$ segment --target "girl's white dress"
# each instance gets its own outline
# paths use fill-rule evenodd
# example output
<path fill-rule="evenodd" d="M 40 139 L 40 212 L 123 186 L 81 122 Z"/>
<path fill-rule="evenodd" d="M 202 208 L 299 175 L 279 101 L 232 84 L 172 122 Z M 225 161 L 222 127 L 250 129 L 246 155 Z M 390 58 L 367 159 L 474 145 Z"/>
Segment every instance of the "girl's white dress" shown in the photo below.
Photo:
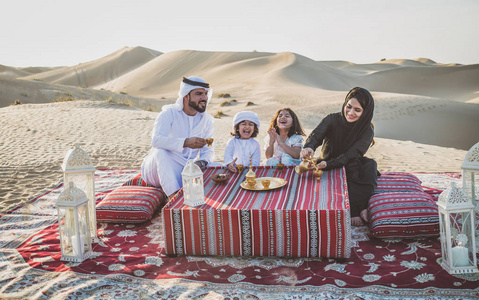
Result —
<path fill-rule="evenodd" d="M 253 138 L 245 139 L 241 139 L 237 137 L 232 137 L 227 143 L 225 150 L 224 158 L 225 166 L 232 162 L 237 158 L 235 164 L 242 164 L 245 166 L 249 166 L 249 158 L 251 155 L 251 159 L 252 166 L 259 166 L 261 159 L 261 151 L 259 142 Z"/>
<path fill-rule="evenodd" d="M 266 161 L 266 166 L 276 166 L 276 164 L 281 163 L 287 166 L 299 165 L 301 161 L 300 159 L 295 159 L 285 152 L 281 146 L 280 147 L 276 141 L 274 144 L 274 149 L 273 156 Z M 298 146 L 302 148 L 304 139 L 301 135 L 294 134 L 286 140 L 285 144 L 291 147 Z M 264 149 L 266 152 L 270 140 L 269 135 L 266 135 L 265 140 L 265 144 Z"/>

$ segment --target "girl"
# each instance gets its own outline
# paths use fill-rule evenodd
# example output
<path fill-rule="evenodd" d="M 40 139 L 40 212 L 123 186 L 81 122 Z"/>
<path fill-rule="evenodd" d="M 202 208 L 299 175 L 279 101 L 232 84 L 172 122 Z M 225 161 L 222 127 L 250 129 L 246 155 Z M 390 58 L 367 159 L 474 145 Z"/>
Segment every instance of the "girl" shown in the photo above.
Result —
<path fill-rule="evenodd" d="M 232 137 L 228 142 L 225 148 L 224 160 L 227 167 L 231 172 L 237 172 L 235 164 L 242 164 L 245 166 L 249 165 L 249 159 L 251 155 L 251 166 L 260 166 L 261 154 L 260 145 L 254 138 L 258 135 L 260 123 L 258 116 L 255 112 L 247 111 L 243 111 L 235 114 L 233 121 L 233 132 L 231 132 Z"/>
<path fill-rule="evenodd" d="M 287 166 L 298 165 L 300 162 L 300 154 L 302 147 L 304 133 L 301 125 L 295 113 L 289 108 L 283 108 L 278 110 L 271 120 L 267 135 L 265 139 L 265 155 L 267 159 L 266 165 L 271 166 L 276 166 L 279 162 Z"/>
<path fill-rule="evenodd" d="M 368 221 L 367 209 L 369 199 L 372 195 L 377 185 L 377 165 L 375 161 L 364 156 L 369 147 L 374 144 L 374 130 L 371 122 L 374 109 L 374 100 L 372 96 L 366 89 L 355 87 L 348 93 L 342 106 L 341 112 L 331 114 L 325 117 L 309 136 L 301 153 L 301 158 L 311 157 L 318 146 L 322 145 L 322 153 L 317 167 L 326 170 L 345 166 L 350 203 L 351 221 L 352 226 L 361 226 Z"/>

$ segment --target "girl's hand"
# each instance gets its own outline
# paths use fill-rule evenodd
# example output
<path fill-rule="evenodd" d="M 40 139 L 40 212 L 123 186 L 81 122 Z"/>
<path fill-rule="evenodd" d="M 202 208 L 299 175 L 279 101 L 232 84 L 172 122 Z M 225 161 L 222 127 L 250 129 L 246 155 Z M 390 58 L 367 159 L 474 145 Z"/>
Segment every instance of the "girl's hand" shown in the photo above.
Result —
<path fill-rule="evenodd" d="M 275 129 L 274 128 L 270 128 L 272 129 L 269 129 L 267 133 L 268 133 L 269 137 L 269 145 L 272 146 L 277 139 L 277 134 Z"/>
<path fill-rule="evenodd" d="M 310 148 L 305 148 L 301 151 L 300 156 L 300 158 L 303 159 L 312 157 L 314 155 L 314 151 Z"/>

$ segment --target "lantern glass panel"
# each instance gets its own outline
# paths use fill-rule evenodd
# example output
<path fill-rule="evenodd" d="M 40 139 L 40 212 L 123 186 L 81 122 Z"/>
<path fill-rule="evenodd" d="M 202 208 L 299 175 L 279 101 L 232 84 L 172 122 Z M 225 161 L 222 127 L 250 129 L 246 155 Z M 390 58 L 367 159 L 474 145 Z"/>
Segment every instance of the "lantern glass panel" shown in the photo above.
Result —
<path fill-rule="evenodd" d="M 450 238 L 451 240 L 451 258 L 450 262 L 452 267 L 462 267 L 473 266 L 475 262 L 473 255 L 475 255 L 475 249 L 473 249 L 474 233 L 473 226 L 472 211 L 467 212 L 453 213 L 449 213 L 449 217 L 451 232 Z"/>
<path fill-rule="evenodd" d="M 71 209 L 67 209 L 59 208 L 58 211 L 59 224 L 60 238 L 62 253 L 69 254 L 71 254 L 71 238 L 74 226 L 71 220 L 70 216 L 73 216 L 73 212 L 71 212 Z"/>
<path fill-rule="evenodd" d="M 88 193 L 87 189 L 91 189 L 88 185 L 87 179 L 85 175 L 86 174 L 65 174 L 65 183 L 72 182 L 76 185 L 75 186 L 83 191 L 84 191 L 88 198 Z"/>
<path fill-rule="evenodd" d="M 87 229 L 87 225 L 89 220 L 89 218 L 87 214 L 87 204 L 83 205 L 78 208 L 79 223 L 79 230 L 81 238 L 82 244 L 83 244 L 82 249 L 83 249 L 82 254 L 86 251 L 92 250 L 91 249 L 91 243 L 88 243 L 91 237 L 90 238 L 90 233 Z"/>
<path fill-rule="evenodd" d="M 193 187 L 194 194 L 198 197 L 199 197 L 204 194 L 203 189 L 204 189 L 203 185 L 203 181 L 201 177 L 196 177 L 198 178 L 194 178 L 193 183 L 194 189 Z"/>
<path fill-rule="evenodd" d="M 73 253 L 72 242 L 72 238 L 75 234 L 75 208 L 58 208 L 58 212 L 60 228 L 61 243 L 62 253 L 65 255 L 72 256 L 78 254 Z"/>
<path fill-rule="evenodd" d="M 192 188 L 192 181 L 185 179 L 183 181 L 183 189 L 185 202 L 190 202 L 190 198 L 192 194 L 191 192 Z"/>
<path fill-rule="evenodd" d="M 463 189 L 468 196 L 472 199 L 472 202 L 475 207 L 475 214 L 476 226 L 475 230 L 476 240 L 476 244 L 479 237 L 479 221 L 478 223 L 479 217 L 479 172 L 476 172 L 468 170 L 464 170 L 463 175 Z M 479 252 L 479 243 L 476 247 L 476 252 Z"/>
<path fill-rule="evenodd" d="M 450 227 L 448 227 L 448 223 L 446 223 L 446 215 L 442 212 L 439 213 L 440 221 L 440 234 L 441 244 L 442 256 L 444 261 L 450 261 L 449 256 L 449 251 L 446 250 L 450 248 L 451 240 L 447 237 L 450 237 Z"/>
<path fill-rule="evenodd" d="M 84 174 L 86 173 L 81 174 L 75 173 L 77 174 L 65 174 L 64 182 L 66 183 L 70 182 L 74 183 L 76 187 L 84 191 L 89 200 L 88 202 L 89 208 L 90 232 L 90 236 L 96 241 L 97 238 L 96 233 L 97 229 L 96 222 L 96 203 L 94 187 L 94 178 L 93 174 Z"/>
<path fill-rule="evenodd" d="M 473 201 L 473 203 L 479 201 L 479 172 L 465 171 L 463 173 L 464 177 L 463 182 L 463 188 L 466 193 Z"/>

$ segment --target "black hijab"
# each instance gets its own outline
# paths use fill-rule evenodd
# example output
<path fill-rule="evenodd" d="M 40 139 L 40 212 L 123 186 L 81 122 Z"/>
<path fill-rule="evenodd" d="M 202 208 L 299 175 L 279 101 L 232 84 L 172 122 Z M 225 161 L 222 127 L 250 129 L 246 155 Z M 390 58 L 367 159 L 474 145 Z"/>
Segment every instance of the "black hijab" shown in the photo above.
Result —
<path fill-rule="evenodd" d="M 370 92 L 363 88 L 355 87 L 349 91 L 342 106 L 341 115 L 341 132 L 340 134 L 342 138 L 337 139 L 339 143 L 336 145 L 338 150 L 343 153 L 347 151 L 362 135 L 370 127 L 373 116 L 374 106 L 374 100 Z M 344 109 L 348 102 L 351 98 L 356 98 L 363 109 L 363 112 L 358 121 L 351 123 L 346 120 L 346 116 L 344 114 Z"/>

